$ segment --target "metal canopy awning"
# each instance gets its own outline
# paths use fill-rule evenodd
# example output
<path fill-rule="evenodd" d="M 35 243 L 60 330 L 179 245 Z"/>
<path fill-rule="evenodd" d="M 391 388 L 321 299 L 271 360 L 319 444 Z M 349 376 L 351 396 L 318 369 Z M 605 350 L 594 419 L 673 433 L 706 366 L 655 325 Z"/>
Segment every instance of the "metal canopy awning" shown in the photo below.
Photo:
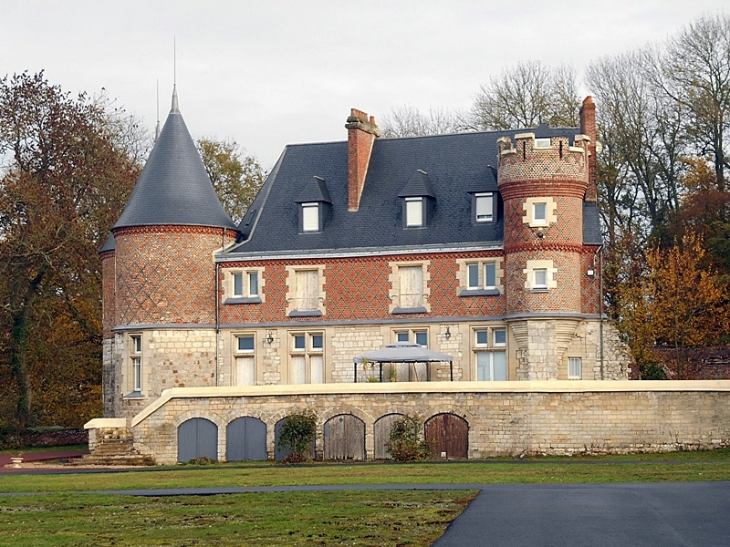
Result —
<path fill-rule="evenodd" d="M 398 342 L 387 345 L 383 348 L 369 352 L 354 358 L 354 375 L 355 383 L 357 383 L 357 368 L 365 359 L 369 362 L 378 363 L 380 367 L 380 380 L 382 383 L 383 377 L 383 363 L 418 363 L 441 362 L 448 362 L 450 366 L 450 378 L 453 382 L 453 359 L 450 355 L 434 351 L 411 342 Z"/>

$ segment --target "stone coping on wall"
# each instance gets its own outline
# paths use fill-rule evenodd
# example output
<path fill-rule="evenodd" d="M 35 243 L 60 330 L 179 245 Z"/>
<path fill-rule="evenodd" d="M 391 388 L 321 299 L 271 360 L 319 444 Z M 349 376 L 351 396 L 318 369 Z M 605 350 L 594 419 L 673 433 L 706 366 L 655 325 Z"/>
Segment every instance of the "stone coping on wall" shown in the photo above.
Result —
<path fill-rule="evenodd" d="M 127 427 L 127 418 L 95 418 L 84 424 L 84 429 L 117 429 L 122 428 L 122 429 Z"/>
<path fill-rule="evenodd" d="M 730 380 L 702 380 L 640 381 L 624 380 L 614 381 L 548 380 L 541 381 L 463 382 L 408 382 L 312 384 L 215 387 L 173 388 L 163 391 L 160 397 L 154 401 L 132 419 L 131 426 L 135 427 L 172 399 L 185 398 L 247 397 L 265 397 L 287 395 L 341 395 L 366 394 L 445 393 L 530 393 L 643 392 L 669 392 L 730 391 Z M 96 425 L 113 419 L 95 419 L 85 424 L 85 428 L 115 427 L 110 425 Z M 116 419 L 126 424 L 126 419 Z"/>

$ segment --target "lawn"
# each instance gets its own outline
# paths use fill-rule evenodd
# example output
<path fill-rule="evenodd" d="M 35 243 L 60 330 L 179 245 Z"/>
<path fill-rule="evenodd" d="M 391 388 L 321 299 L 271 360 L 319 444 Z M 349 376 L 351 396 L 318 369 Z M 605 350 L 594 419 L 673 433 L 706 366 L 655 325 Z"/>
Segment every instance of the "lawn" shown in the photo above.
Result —
<path fill-rule="evenodd" d="M 730 450 L 652 455 L 476 461 L 453 463 L 397 464 L 389 463 L 283 465 L 268 462 L 158 468 L 137 472 L 54 475 L 5 475 L 0 478 L 0 492 L 36 492 L 29 495 L 0 495 L 0 545 L 26 546 L 111 546 L 154 545 L 183 546 L 274 545 L 327 546 L 344 545 L 367 546 L 428 546 L 442 534 L 449 522 L 456 518 L 478 491 L 474 490 L 411 491 L 405 490 L 251 493 L 212 496 L 140 497 L 101 494 L 92 491 L 115 489 L 147 488 L 351 484 L 425 484 L 633 482 L 730 480 Z"/>

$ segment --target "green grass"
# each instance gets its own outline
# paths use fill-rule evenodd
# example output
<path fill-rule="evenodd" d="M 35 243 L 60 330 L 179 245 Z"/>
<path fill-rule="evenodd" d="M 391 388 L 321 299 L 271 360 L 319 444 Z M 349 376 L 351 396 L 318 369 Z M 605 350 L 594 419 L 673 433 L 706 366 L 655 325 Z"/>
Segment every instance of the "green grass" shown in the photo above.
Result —
<path fill-rule="evenodd" d="M 173 545 L 250 546 L 428 546 L 441 536 L 449 522 L 457 517 L 477 492 L 447 491 L 431 492 L 391 491 L 351 492 L 310 492 L 224 495 L 207 497 L 143 498 L 89 494 L 55 494 L 0 498 L 0 544 L 21 547 L 66 546 L 71 547 L 94 546 Z"/>
<path fill-rule="evenodd" d="M 687 452 L 648 455 L 510 460 L 499 459 L 458 463 L 378 464 L 316 464 L 292 467 L 268 462 L 203 466 L 181 466 L 148 470 L 143 472 L 109 473 L 78 475 L 4 475 L 0 484 L 0 492 L 60 492 L 117 489 L 155 488 L 353 484 L 496 483 L 587 483 L 730 480 L 730 449 L 705 452 Z"/>
<path fill-rule="evenodd" d="M 138 472 L 55 475 L 3 475 L 0 479 L 0 492 L 36 492 L 28 495 L 0 496 L 0 546 L 134 546 L 138 545 L 199 546 L 430 546 L 473 498 L 477 491 L 355 491 L 299 492 L 153 498 L 98 494 L 94 490 L 145 488 L 343 484 L 500 483 L 577 483 L 730 480 L 730 449 L 710 452 L 689 452 L 672 454 L 512 460 L 504 459 L 450 463 L 397 464 L 393 463 L 321 464 L 286 466 L 269 462 L 159 468 Z"/>

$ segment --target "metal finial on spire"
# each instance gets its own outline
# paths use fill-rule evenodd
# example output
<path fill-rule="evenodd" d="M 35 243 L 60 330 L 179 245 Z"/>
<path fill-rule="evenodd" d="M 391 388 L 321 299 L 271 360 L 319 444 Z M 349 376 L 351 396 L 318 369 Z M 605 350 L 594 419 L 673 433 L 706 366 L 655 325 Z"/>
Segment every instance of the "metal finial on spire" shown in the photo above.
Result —
<path fill-rule="evenodd" d="M 176 40 L 174 36 L 173 41 L 173 92 L 171 109 L 171 113 L 179 113 L 179 109 L 177 93 L 176 88 Z"/>

